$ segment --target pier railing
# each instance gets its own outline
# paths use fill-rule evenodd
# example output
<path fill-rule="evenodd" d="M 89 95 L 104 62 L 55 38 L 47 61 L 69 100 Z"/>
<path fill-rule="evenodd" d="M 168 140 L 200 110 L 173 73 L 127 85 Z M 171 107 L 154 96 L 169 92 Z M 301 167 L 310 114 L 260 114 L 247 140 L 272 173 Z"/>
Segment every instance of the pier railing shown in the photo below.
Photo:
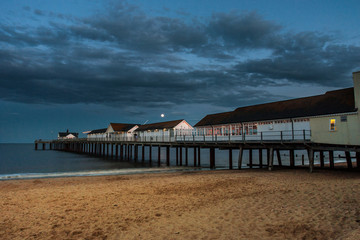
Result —
<path fill-rule="evenodd" d="M 208 142 L 220 143 L 225 142 L 267 142 L 271 141 L 278 142 L 291 142 L 310 141 L 311 137 L 311 130 L 297 130 L 291 131 L 266 131 L 254 133 L 250 135 L 245 134 L 241 135 L 234 135 L 230 134 L 226 135 L 201 135 L 194 131 L 189 134 L 191 132 L 185 132 L 181 135 L 168 136 L 164 135 L 160 136 L 131 136 L 111 135 L 107 137 L 97 137 L 78 139 L 69 139 L 65 141 L 79 141 L 79 140 L 91 142 L 129 142 L 150 143 L 189 142 L 194 142 L 198 143 L 203 142 L 207 143 Z M 61 141 L 65 140 L 63 139 Z"/>

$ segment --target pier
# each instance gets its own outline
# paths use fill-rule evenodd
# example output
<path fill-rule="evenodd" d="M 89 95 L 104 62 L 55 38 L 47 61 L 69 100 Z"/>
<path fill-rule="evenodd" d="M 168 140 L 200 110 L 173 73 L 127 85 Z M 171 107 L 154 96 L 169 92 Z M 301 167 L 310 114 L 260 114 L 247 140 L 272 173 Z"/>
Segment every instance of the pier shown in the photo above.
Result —
<path fill-rule="evenodd" d="M 248 151 L 248 168 L 267 168 L 271 171 L 276 167 L 291 168 L 302 167 L 308 167 L 311 173 L 315 168 L 326 168 L 333 169 L 337 166 L 334 161 L 334 152 L 342 151 L 346 160 L 346 168 L 360 170 L 360 146 L 355 146 L 313 143 L 310 139 L 310 133 L 304 131 L 295 136 L 293 131 L 290 136 L 290 132 L 280 131 L 277 137 L 272 136 L 272 140 L 268 140 L 263 133 L 255 139 L 244 136 L 203 136 L 187 135 L 170 137 L 166 138 L 162 137 L 157 138 L 127 137 L 98 138 L 96 139 L 83 138 L 52 140 L 35 140 L 35 150 L 45 150 L 47 145 L 49 150 L 56 150 L 87 154 L 97 156 L 115 158 L 121 160 L 133 160 L 136 162 L 145 162 L 145 148 L 149 149 L 147 158 L 150 164 L 156 162 L 159 167 L 161 164 L 161 149 L 166 149 L 165 158 L 165 162 L 166 166 L 170 166 L 170 149 L 176 149 L 176 166 L 186 166 L 201 167 L 201 149 L 207 149 L 209 152 L 209 161 L 211 170 L 216 168 L 216 159 L 215 150 L 228 151 L 228 162 L 229 169 L 233 169 L 233 150 L 238 150 L 237 162 L 238 170 L 242 168 L 244 156 L 244 152 Z M 289 163 L 286 165 L 283 163 L 281 153 L 285 153 L 289 158 Z M 157 159 L 153 159 L 152 152 L 154 148 L 158 150 Z M 302 164 L 296 164 L 295 157 L 301 155 Z M 192 149 L 193 161 L 189 162 L 189 149 Z M 319 164 L 315 164 L 315 156 L 318 156 Z M 352 158 L 356 158 L 356 166 L 353 166 Z M 306 151 L 307 154 L 297 154 L 298 150 L 302 152 Z M 257 160 L 252 156 L 257 152 Z M 330 163 L 325 166 L 325 158 Z M 305 157 L 308 161 L 305 165 Z"/>

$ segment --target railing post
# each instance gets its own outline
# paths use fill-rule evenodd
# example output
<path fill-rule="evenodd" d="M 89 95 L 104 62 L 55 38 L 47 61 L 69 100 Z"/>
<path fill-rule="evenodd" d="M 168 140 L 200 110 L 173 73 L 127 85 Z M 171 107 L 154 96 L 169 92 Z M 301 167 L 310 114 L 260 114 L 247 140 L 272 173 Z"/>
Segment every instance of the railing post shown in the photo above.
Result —
<path fill-rule="evenodd" d="M 306 139 L 305 130 L 305 129 L 303 129 L 303 137 L 304 143 Z"/>
<path fill-rule="evenodd" d="M 185 134 L 183 137 L 185 143 Z"/>
<path fill-rule="evenodd" d="M 215 136 L 215 142 L 217 142 L 217 133 Z"/>
<path fill-rule="evenodd" d="M 261 143 L 263 140 L 263 132 L 261 132 Z"/>
<path fill-rule="evenodd" d="M 193 133 L 193 143 L 195 143 L 195 135 Z"/>
<path fill-rule="evenodd" d="M 283 131 L 280 131 L 281 139 L 281 143 L 283 140 Z"/>
<path fill-rule="evenodd" d="M 204 144 L 205 142 L 205 135 L 204 133 L 203 138 Z"/>
<path fill-rule="evenodd" d="M 231 133 L 229 131 L 229 144 L 231 141 Z"/>

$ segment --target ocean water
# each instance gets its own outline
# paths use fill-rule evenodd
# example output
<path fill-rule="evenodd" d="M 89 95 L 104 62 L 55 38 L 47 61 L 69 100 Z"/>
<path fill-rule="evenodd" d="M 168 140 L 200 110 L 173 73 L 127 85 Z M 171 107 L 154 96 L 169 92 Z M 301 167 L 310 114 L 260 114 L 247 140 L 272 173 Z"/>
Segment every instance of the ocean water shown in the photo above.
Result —
<path fill-rule="evenodd" d="M 193 168 L 193 150 L 189 148 L 188 155 L 189 167 L 185 166 L 185 150 L 183 150 L 183 166 L 176 166 L 176 150 L 171 147 L 170 158 L 170 167 L 166 167 L 166 149 L 161 147 L 161 164 L 159 168 L 158 163 L 158 147 L 152 147 L 152 162 L 150 165 L 149 156 L 149 148 L 145 147 L 145 161 L 142 163 L 141 149 L 139 148 L 139 160 L 135 162 L 133 158 L 129 161 L 121 160 L 115 158 L 94 156 L 86 154 L 75 153 L 53 150 L 49 150 L 48 144 L 46 150 L 42 150 L 42 145 L 40 145 L 38 150 L 34 150 L 34 144 L 0 144 L 0 180 L 11 179 L 37 178 L 46 177 L 75 176 L 109 175 L 116 174 L 130 174 L 146 172 L 176 171 L 191 170 L 205 170 L 209 169 L 209 155 L 205 149 L 201 149 L 201 168 Z M 218 169 L 222 169 L 228 166 L 221 161 L 218 155 L 217 158 Z"/>
<path fill-rule="evenodd" d="M 130 161 L 94 156 L 83 154 L 52 150 L 42 150 L 39 144 L 39 150 L 34 150 L 34 144 L 0 144 L 0 180 L 10 179 L 14 179 L 69 176 L 86 176 L 101 175 L 130 174 L 148 172 L 203 170 L 209 170 L 209 149 L 201 149 L 201 167 L 193 167 L 194 157 L 193 148 L 188 148 L 188 166 L 185 166 L 185 150 L 183 147 L 183 166 L 176 166 L 176 152 L 175 148 L 171 148 L 170 155 L 170 167 L 166 167 L 166 148 L 161 148 L 161 166 L 157 165 L 158 157 L 158 147 L 152 147 L 152 164 L 150 164 L 149 157 L 149 148 L 145 147 L 145 161 L 142 163 L 141 148 L 139 148 L 139 159 L 137 162 L 132 159 Z M 229 150 L 215 149 L 216 169 L 229 169 Z M 302 155 L 304 155 L 304 163 L 308 165 L 308 159 L 305 151 L 297 151 L 295 157 L 296 166 L 302 164 Z M 233 169 L 238 168 L 238 150 L 232 150 Z M 242 168 L 248 168 L 249 158 L 249 151 L 245 149 L 243 159 Z M 283 165 L 289 165 L 289 156 L 287 151 L 282 151 L 281 156 Z M 258 165 L 258 152 L 253 150 L 253 163 Z M 335 162 L 345 161 L 335 153 Z M 315 153 L 315 164 L 319 163 L 319 156 Z M 263 162 L 266 163 L 266 151 L 263 151 Z M 277 157 L 274 153 L 274 164 L 277 164 Z M 327 155 L 325 152 L 325 163 L 327 163 Z"/>

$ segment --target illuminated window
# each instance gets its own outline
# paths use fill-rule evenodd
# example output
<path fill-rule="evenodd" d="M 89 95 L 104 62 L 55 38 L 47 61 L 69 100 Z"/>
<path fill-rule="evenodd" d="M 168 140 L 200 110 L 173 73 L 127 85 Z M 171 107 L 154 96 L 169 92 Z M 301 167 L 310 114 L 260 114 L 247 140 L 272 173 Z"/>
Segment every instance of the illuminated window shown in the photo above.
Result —
<path fill-rule="evenodd" d="M 336 121 L 335 119 L 330 119 L 330 131 L 336 131 L 336 125 L 335 127 Z"/>

